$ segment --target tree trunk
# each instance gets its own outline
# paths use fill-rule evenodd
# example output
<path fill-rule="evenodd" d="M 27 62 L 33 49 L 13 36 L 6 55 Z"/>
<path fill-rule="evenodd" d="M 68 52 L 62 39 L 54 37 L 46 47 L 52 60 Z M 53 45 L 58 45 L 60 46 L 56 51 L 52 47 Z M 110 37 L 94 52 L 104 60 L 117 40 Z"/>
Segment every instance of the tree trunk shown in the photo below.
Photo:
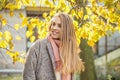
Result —
<path fill-rule="evenodd" d="M 84 64 L 85 66 L 85 71 L 81 73 L 80 78 L 80 80 L 97 80 L 96 75 L 94 61 L 92 48 L 88 45 L 86 40 L 82 39 L 81 40 L 80 48 L 81 50 L 81 56 L 82 60 L 86 63 Z"/>

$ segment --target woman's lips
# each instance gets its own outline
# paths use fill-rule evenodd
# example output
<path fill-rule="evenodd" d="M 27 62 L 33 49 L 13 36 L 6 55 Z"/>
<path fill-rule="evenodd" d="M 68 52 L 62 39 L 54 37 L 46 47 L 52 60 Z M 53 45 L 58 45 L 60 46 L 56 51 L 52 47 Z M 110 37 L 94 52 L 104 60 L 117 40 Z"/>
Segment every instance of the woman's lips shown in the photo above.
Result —
<path fill-rule="evenodd" d="M 60 33 L 56 31 L 52 31 L 53 34 L 58 34 Z"/>

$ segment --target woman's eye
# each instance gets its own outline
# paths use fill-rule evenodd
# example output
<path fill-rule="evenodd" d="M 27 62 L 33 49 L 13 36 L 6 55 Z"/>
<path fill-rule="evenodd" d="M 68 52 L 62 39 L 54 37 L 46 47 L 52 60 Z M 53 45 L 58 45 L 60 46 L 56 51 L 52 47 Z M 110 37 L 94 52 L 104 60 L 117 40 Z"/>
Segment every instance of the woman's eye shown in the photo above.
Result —
<path fill-rule="evenodd" d="M 56 25 L 54 21 L 52 24 L 54 27 Z"/>
<path fill-rule="evenodd" d="M 58 27 L 61 28 L 61 24 L 58 24 Z"/>

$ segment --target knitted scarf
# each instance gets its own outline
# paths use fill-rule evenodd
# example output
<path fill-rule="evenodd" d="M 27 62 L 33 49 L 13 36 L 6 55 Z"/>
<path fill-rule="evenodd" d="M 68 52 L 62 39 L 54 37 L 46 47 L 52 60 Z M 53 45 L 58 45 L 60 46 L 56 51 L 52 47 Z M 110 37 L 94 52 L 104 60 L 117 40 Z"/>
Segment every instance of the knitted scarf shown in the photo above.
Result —
<path fill-rule="evenodd" d="M 55 71 L 58 72 L 59 72 L 62 66 L 61 65 L 61 61 L 59 48 L 60 44 L 60 40 L 53 39 L 49 34 L 48 39 L 50 42 L 52 46 L 53 50 L 54 57 L 55 61 Z M 72 79 L 71 76 L 72 78 L 71 74 L 68 74 L 64 75 L 66 74 L 61 74 L 61 80 L 72 80 Z"/>

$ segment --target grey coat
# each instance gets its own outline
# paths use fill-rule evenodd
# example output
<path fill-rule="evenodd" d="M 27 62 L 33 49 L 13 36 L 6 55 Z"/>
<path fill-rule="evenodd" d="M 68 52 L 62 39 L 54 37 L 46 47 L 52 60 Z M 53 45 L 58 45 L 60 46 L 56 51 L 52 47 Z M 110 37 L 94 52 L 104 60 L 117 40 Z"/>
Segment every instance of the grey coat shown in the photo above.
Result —
<path fill-rule="evenodd" d="M 54 57 L 52 47 L 50 43 L 47 39 L 42 39 L 44 40 L 38 40 L 34 43 L 30 49 L 29 48 L 28 54 L 24 68 L 23 75 L 23 80 L 56 80 L 55 72 L 54 68 L 55 70 Z"/>

